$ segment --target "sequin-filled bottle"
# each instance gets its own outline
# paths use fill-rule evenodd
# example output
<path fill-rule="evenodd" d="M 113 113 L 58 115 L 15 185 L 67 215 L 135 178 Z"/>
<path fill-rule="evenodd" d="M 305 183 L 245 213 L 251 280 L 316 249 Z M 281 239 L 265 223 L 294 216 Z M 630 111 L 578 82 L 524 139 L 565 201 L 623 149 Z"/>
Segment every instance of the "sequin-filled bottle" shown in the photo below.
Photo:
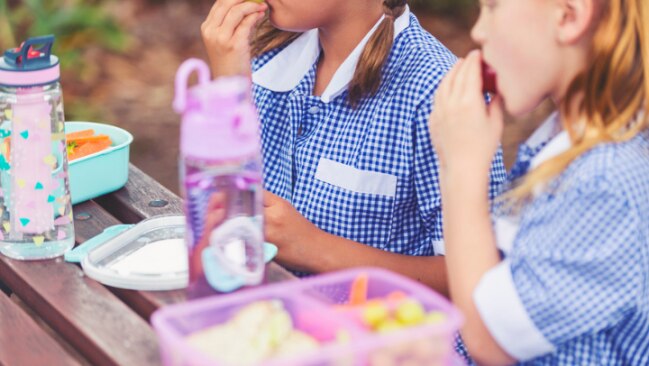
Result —
<path fill-rule="evenodd" d="M 51 53 L 54 36 L 30 38 L 18 48 L 7 50 L 0 60 L 0 253 L 16 259 L 30 260 L 50 258 L 60 256 L 74 246 L 74 232 L 69 188 L 62 94 L 59 79 L 60 75 L 58 58 Z"/>

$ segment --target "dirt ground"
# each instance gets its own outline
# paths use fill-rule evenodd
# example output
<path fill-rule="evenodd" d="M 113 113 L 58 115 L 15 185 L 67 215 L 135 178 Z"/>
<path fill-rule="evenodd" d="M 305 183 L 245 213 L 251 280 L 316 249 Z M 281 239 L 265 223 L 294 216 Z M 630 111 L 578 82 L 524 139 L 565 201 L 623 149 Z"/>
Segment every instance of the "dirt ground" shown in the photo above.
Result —
<path fill-rule="evenodd" d="M 199 27 L 208 10 L 209 4 L 199 5 L 182 1 L 167 1 L 143 8 L 140 1 L 119 1 L 119 9 L 114 9 L 132 37 L 133 44 L 132 51 L 126 55 L 105 54 L 96 50 L 90 50 L 83 56 L 102 66 L 97 70 L 99 83 L 75 92 L 83 94 L 83 99 L 97 108 L 100 121 L 117 125 L 131 132 L 136 137 L 131 147 L 131 161 L 173 191 L 178 192 L 177 170 L 179 117 L 171 108 L 175 73 L 179 65 L 186 59 L 192 57 L 205 58 L 200 38 Z M 458 55 L 464 55 L 474 46 L 470 39 L 468 27 L 449 20 L 429 14 L 418 14 L 422 25 Z M 526 123 L 509 119 L 503 144 L 506 164 L 511 164 L 518 143 L 526 137 L 534 127 L 535 123 Z M 535 122 L 547 114 L 548 106 L 544 106 L 526 120 Z M 67 88 L 63 79 L 63 89 Z"/>

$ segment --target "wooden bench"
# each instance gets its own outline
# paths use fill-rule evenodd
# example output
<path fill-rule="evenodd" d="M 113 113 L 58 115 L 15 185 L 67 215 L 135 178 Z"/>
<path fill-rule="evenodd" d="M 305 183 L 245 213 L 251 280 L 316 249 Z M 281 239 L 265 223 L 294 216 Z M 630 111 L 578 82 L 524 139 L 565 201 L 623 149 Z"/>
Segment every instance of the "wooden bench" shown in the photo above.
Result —
<path fill-rule="evenodd" d="M 161 306 L 186 301 L 184 291 L 145 292 L 111 288 L 86 277 L 78 265 L 64 262 L 62 258 L 42 261 L 18 261 L 0 255 L 0 279 L 24 305 L 29 311 L 22 310 L 3 294 L 0 298 L 0 364 L 14 365 L 51 364 L 134 365 L 158 365 L 160 361 L 156 336 L 149 323 L 150 315 Z M 116 192 L 76 205 L 74 209 L 76 242 L 80 243 L 100 233 L 107 227 L 118 224 L 135 223 L 152 216 L 182 213 L 181 199 L 135 167 L 131 165 L 128 182 L 124 188 Z M 265 283 L 269 283 L 296 279 L 293 275 L 273 262 L 267 266 Z M 21 340 L 33 340 L 39 344 L 38 351 L 31 355 L 32 347 L 26 346 L 13 348 L 12 355 L 4 355 L 5 347 L 12 347 Z M 30 311 L 55 333 L 52 337 L 42 330 L 30 316 Z M 69 355 L 58 343 L 69 344 L 79 354 Z M 15 337 L 15 327 L 23 327 L 23 338 Z M 30 362 L 35 356 L 40 362 Z"/>

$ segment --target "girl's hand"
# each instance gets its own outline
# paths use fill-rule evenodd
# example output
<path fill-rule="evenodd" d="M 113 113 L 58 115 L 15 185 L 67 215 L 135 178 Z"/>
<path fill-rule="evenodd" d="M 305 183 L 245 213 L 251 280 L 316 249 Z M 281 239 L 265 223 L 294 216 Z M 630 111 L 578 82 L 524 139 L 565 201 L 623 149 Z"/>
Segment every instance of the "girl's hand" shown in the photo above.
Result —
<path fill-rule="evenodd" d="M 256 23 L 263 18 L 268 4 L 245 0 L 217 0 L 211 9 L 206 19 L 201 26 L 201 34 L 207 53 L 212 71 L 214 77 L 234 75 L 250 75 L 250 49 L 249 44 L 252 31 Z"/>
<path fill-rule="evenodd" d="M 196 244 L 196 249 L 191 253 L 192 257 L 190 259 L 192 262 L 190 277 L 193 279 L 203 274 L 201 254 L 203 250 L 209 246 L 209 240 L 211 233 L 214 229 L 225 221 L 227 212 L 227 196 L 222 192 L 217 192 L 210 195 L 205 213 L 204 227 L 199 240 Z"/>
<path fill-rule="evenodd" d="M 279 262 L 292 268 L 299 268 L 304 265 L 313 251 L 309 251 L 310 243 L 315 243 L 316 236 L 321 232 L 318 228 L 299 213 L 290 203 L 278 196 L 267 191 L 264 191 L 264 230 L 265 240 L 278 246 L 279 249 L 277 258 Z"/>
<path fill-rule="evenodd" d="M 474 173 L 483 173 L 487 178 L 490 167 L 499 145 L 503 128 L 503 116 L 502 103 L 498 96 L 493 97 L 490 104 L 486 105 L 482 90 L 481 69 L 481 53 L 477 51 L 472 51 L 465 60 L 460 60 L 444 79 L 435 94 L 434 110 L 429 119 L 429 128 L 432 141 L 439 158 L 442 171 L 457 170 Z"/>

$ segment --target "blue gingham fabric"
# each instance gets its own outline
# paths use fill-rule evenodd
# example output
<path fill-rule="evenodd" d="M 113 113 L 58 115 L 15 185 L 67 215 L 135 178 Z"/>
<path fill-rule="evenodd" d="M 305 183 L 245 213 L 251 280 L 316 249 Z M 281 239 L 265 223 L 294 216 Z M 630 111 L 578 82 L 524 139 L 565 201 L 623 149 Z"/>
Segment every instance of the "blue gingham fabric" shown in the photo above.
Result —
<path fill-rule="evenodd" d="M 649 130 L 627 142 L 603 144 L 582 155 L 520 211 L 515 220 L 518 226 L 513 243 L 499 269 L 490 271 L 480 282 L 490 293 L 475 290 L 474 298 L 485 323 L 504 349 L 520 360 L 520 365 L 649 365 Z M 523 173 L 529 168 L 529 154 L 523 152 L 523 158 L 513 166 Z M 497 291 L 512 286 L 514 295 L 506 297 Z M 524 316 L 515 315 L 518 304 L 522 305 Z M 543 149 L 527 146 L 534 155 Z"/>
<path fill-rule="evenodd" d="M 294 89 L 287 92 L 276 92 L 255 84 L 252 90 L 262 123 L 262 132 L 265 187 L 293 204 L 300 213 L 322 230 L 338 236 L 396 253 L 424 256 L 443 254 L 443 248 L 434 251 L 433 244 L 442 241 L 441 205 L 438 178 L 438 164 L 428 132 L 428 117 L 431 112 L 433 94 L 444 75 L 457 60 L 453 54 L 420 26 L 414 15 L 410 15 L 410 25 L 397 36 L 383 72 L 382 86 L 374 97 L 364 99 L 354 108 L 348 104 L 346 91 L 326 103 L 312 94 L 315 77 L 315 64 Z M 393 193 L 386 187 L 378 187 L 379 194 L 351 190 L 345 187 L 345 178 L 330 176 L 330 180 L 317 178 L 319 167 L 324 162 L 345 172 L 397 183 Z M 506 175 L 500 151 L 494 160 L 491 176 L 491 194 L 493 198 Z M 252 70 L 257 70 L 281 51 L 276 49 L 254 60 Z"/>

